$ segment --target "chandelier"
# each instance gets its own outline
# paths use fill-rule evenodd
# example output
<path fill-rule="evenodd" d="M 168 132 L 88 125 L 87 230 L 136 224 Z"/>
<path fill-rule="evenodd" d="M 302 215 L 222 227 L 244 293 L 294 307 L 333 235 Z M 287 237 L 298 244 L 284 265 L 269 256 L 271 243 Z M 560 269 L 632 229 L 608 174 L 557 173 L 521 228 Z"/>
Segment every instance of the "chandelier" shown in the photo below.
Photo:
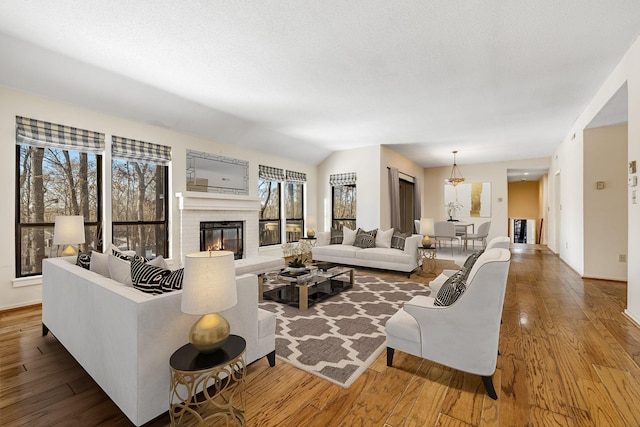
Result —
<path fill-rule="evenodd" d="M 453 165 L 451 171 L 450 177 L 444 181 L 447 182 L 445 183 L 455 186 L 461 183 L 465 180 L 460 171 L 456 163 L 456 155 L 458 151 L 456 150 L 457 151 L 452 151 L 454 158 Z"/>

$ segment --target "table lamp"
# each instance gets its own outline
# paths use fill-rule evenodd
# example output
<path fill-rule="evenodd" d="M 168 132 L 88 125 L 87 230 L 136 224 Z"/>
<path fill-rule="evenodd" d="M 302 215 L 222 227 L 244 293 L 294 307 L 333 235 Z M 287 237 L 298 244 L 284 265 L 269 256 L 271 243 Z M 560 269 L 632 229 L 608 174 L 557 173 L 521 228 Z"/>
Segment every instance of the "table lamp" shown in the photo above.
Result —
<path fill-rule="evenodd" d="M 67 245 L 63 251 L 61 256 L 69 256 L 74 255 L 77 253 L 76 249 L 71 245 L 85 243 L 84 216 L 55 216 L 53 245 Z"/>
<path fill-rule="evenodd" d="M 307 232 L 307 237 L 310 238 L 315 238 L 316 234 L 313 228 L 314 226 L 315 228 L 316 219 L 314 215 L 308 215 L 307 218 L 307 227 L 308 225 Z"/>
<path fill-rule="evenodd" d="M 431 245 L 430 237 L 429 236 L 434 234 L 434 222 L 433 218 L 420 218 L 420 234 L 423 234 L 422 246 L 426 248 L 430 247 Z"/>
<path fill-rule="evenodd" d="M 189 341 L 199 352 L 207 354 L 213 353 L 220 348 L 228 337 L 230 332 L 230 326 L 228 322 L 219 312 L 226 310 L 236 305 L 237 301 L 234 256 L 232 251 L 206 251 L 185 255 L 183 286 L 181 309 L 186 314 L 203 315 L 192 327 L 189 334 Z"/>

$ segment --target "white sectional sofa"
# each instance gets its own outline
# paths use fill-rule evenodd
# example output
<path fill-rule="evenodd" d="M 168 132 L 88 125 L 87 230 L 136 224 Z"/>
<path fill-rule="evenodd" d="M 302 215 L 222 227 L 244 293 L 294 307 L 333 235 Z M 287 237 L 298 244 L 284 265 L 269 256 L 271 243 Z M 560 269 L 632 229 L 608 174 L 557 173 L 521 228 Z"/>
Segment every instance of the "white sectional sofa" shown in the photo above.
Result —
<path fill-rule="evenodd" d="M 43 301 L 42 305 L 43 335 L 50 330 L 53 334 L 135 425 L 141 425 L 169 410 L 170 382 L 169 359 L 172 353 L 187 342 L 189 329 L 198 318 L 181 312 L 181 290 L 157 295 L 146 294 L 109 278 L 75 265 L 75 256 L 43 260 Z M 236 276 L 238 304 L 222 314 L 230 321 L 231 333 L 242 336 L 247 342 L 245 360 L 247 364 L 267 355 L 272 366 L 275 362 L 275 315 L 258 308 L 258 286 L 256 274 Z"/>
<path fill-rule="evenodd" d="M 399 249 L 383 247 L 363 248 L 347 244 L 330 244 L 331 232 L 319 232 L 316 236 L 317 240 L 315 246 L 312 250 L 313 259 L 316 261 L 322 261 L 357 266 L 406 272 L 410 274 L 419 266 L 417 252 L 417 248 L 421 244 L 422 236 L 415 234 L 406 238 L 403 250 Z"/>

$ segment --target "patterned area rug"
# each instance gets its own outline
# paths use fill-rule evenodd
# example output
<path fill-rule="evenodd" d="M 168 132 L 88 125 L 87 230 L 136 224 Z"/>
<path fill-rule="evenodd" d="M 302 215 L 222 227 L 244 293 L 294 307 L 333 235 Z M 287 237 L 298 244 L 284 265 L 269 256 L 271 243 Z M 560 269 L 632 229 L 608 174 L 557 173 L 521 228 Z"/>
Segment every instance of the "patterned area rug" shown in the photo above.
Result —
<path fill-rule="evenodd" d="M 349 387 L 358 377 L 375 359 L 386 346 L 385 323 L 404 303 L 416 295 L 429 295 L 430 291 L 425 285 L 401 281 L 386 281 L 376 277 L 356 275 L 353 289 L 341 293 L 311 307 L 308 311 L 300 312 L 297 308 L 271 301 L 260 303 L 261 308 L 276 313 L 277 317 L 276 338 L 276 356 L 301 369 L 319 376 L 344 387 Z"/>

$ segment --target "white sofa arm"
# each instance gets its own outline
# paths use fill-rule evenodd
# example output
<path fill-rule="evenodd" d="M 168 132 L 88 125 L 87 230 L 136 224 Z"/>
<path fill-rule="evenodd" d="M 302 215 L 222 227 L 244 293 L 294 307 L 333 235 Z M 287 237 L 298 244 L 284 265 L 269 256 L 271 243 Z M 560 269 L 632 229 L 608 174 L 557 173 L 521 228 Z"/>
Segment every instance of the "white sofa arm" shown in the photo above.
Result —
<path fill-rule="evenodd" d="M 323 231 L 321 232 L 317 232 L 316 235 L 316 242 L 315 246 L 326 246 L 330 244 L 331 232 L 329 231 Z"/>
<path fill-rule="evenodd" d="M 415 256 L 413 257 L 417 258 L 417 250 L 418 246 L 420 246 L 422 240 L 422 236 L 417 234 L 414 234 L 406 239 L 405 242 L 404 253 L 410 255 Z"/>

